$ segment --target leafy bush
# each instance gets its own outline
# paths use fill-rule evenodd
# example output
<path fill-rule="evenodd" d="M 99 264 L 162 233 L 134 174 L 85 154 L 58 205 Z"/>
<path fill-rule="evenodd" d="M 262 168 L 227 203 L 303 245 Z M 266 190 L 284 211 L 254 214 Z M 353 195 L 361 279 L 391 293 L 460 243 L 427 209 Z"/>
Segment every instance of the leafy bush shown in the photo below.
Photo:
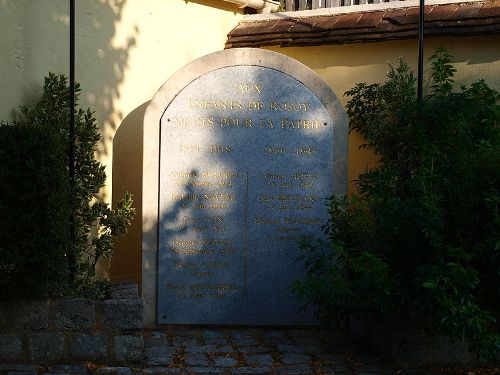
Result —
<path fill-rule="evenodd" d="M 349 199 L 342 197 L 332 197 L 327 201 L 331 219 L 325 226 L 326 240 L 302 243 L 302 258 L 307 270 L 307 277 L 294 285 L 297 295 L 306 304 L 314 304 L 318 316 L 327 324 L 353 316 L 385 318 L 404 317 L 415 326 L 433 332 L 441 332 L 455 339 L 470 339 L 477 354 L 485 358 L 494 358 L 500 347 L 497 321 L 500 308 L 500 167 L 499 93 L 480 81 L 455 89 L 453 75 L 455 71 L 445 50 L 440 49 L 431 57 L 432 69 L 430 92 L 420 104 L 415 98 L 415 76 L 404 61 L 389 69 L 387 82 L 383 84 L 358 84 L 345 94 L 350 97 L 347 107 L 351 129 L 360 132 L 366 139 L 366 147 L 374 151 L 381 159 L 377 167 L 360 175 L 357 185 L 358 194 Z"/>
<path fill-rule="evenodd" d="M 1 282 L 7 287 L 1 289 L 0 298 L 9 298 L 21 295 L 35 297 L 74 295 L 93 297 L 102 295 L 106 282 L 96 276 L 96 264 L 102 258 L 110 257 L 114 240 L 126 231 L 135 211 L 131 206 L 132 198 L 128 193 L 112 211 L 97 195 L 107 179 L 103 167 L 94 157 L 95 148 L 100 138 L 96 122 L 90 110 L 75 109 L 75 187 L 70 191 L 68 170 L 69 120 L 69 90 L 66 77 L 50 74 L 45 79 L 42 96 L 34 106 L 20 108 L 25 120 L 17 124 L 1 124 L 0 131 L 13 136 L 3 139 L 0 156 L 9 162 L 0 162 L 0 176 L 5 177 L 0 185 L 0 207 L 7 209 L 0 219 L 0 255 L 10 254 L 0 258 L 0 269 L 9 271 L 18 278 Z M 70 221 L 71 214 L 74 222 L 73 235 Z M 20 179 L 25 189 L 19 191 Z M 25 272 L 36 268 L 36 273 Z M 25 279 L 25 283 L 17 283 L 21 279 Z M 80 90 L 76 84 L 76 94 Z M 38 182 L 43 190 L 39 191 Z M 31 285 L 40 286 L 33 289 Z"/>
<path fill-rule="evenodd" d="M 15 126 L 4 124 L 0 128 L 0 218 L 0 292 L 2 298 L 11 298 L 43 295 L 50 291 L 60 292 L 61 285 L 66 283 L 68 276 L 67 270 L 66 249 L 69 239 L 68 227 L 70 215 L 68 188 L 66 151 L 61 134 L 54 128 L 45 129 L 31 124 Z"/>

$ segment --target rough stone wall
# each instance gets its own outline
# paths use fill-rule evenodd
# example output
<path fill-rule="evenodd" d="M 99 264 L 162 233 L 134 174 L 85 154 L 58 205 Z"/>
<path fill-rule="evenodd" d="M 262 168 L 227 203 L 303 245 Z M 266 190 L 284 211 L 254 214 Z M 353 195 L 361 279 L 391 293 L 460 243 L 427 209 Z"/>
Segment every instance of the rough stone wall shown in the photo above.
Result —
<path fill-rule="evenodd" d="M 0 303 L 0 362 L 25 362 L 43 364 L 49 364 L 63 361 L 105 363 L 110 364 L 137 364 L 142 362 L 144 348 L 143 325 L 143 303 L 139 296 L 136 284 L 120 284 L 112 287 L 111 299 L 99 301 L 84 299 L 25 301 L 12 301 Z"/>

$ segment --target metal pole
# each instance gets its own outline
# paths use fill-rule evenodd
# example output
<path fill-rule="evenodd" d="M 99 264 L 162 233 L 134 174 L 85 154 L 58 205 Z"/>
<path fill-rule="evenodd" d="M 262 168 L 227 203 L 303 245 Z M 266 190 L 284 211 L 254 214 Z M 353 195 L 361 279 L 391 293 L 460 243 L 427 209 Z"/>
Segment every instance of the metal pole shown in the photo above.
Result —
<path fill-rule="evenodd" d="M 420 0 L 419 7 L 419 23 L 418 46 L 419 44 L 418 51 L 418 66 L 417 89 L 417 98 L 420 103 L 423 98 L 423 81 L 424 59 L 424 18 L 425 4 L 425 0 Z"/>
<path fill-rule="evenodd" d="M 75 240 L 75 206 L 74 202 L 75 184 L 75 0 L 70 0 L 70 22 L 69 26 L 70 32 L 70 49 L 69 53 L 70 57 L 69 65 L 70 69 L 69 78 L 69 111 L 69 166 L 70 188 L 70 196 L 71 212 L 70 223 L 71 239 L 69 257 L 68 261 L 72 279 L 74 280 L 76 273 Z"/>

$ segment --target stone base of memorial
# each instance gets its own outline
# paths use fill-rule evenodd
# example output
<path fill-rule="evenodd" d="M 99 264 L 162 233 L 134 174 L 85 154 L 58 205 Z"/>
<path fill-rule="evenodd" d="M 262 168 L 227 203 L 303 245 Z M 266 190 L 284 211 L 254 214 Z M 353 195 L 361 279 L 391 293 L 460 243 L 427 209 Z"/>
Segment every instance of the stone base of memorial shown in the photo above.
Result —
<path fill-rule="evenodd" d="M 144 338 L 141 330 L 143 326 L 143 306 L 135 284 L 114 285 L 111 291 L 111 299 L 99 301 L 84 299 L 50 300 L 28 300 L 4 302 L 0 304 L 0 362 L 47 364 L 66 362 L 73 363 L 121 364 L 125 365 L 142 363 L 143 358 Z"/>

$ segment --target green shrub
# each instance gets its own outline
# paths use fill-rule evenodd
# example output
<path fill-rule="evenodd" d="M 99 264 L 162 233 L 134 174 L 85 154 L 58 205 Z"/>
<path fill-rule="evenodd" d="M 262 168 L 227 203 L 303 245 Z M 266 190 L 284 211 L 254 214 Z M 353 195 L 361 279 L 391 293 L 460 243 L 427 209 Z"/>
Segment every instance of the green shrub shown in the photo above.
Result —
<path fill-rule="evenodd" d="M 5 214 L 0 217 L 0 255 L 9 254 L 0 258 L 0 268 L 18 279 L 8 278 L 1 284 L 7 286 L 0 291 L 0 298 L 11 298 L 19 295 L 32 297 L 75 296 L 99 297 L 105 293 L 106 282 L 96 276 L 96 264 L 100 259 L 110 257 L 116 237 L 126 232 L 135 211 L 131 206 L 133 200 L 129 194 L 119 201 L 116 208 L 112 210 L 97 196 L 104 185 L 106 177 L 103 166 L 94 158 L 95 149 L 100 137 L 96 121 L 90 110 L 75 109 L 75 182 L 73 190 L 70 189 L 68 168 L 69 124 L 69 89 L 67 80 L 64 76 L 51 74 L 46 77 L 41 97 L 35 105 L 21 108 L 24 120 L 16 124 L 1 124 L 0 131 L 8 136 L 2 139 L 2 148 L 0 152 L 0 176 L 7 176 L 1 182 L 0 206 Z M 70 216 L 74 218 L 74 228 L 72 232 Z M 37 268 L 35 273 L 25 272 Z M 12 294 L 8 289 L 19 291 Z M 22 278 L 25 283 L 17 283 Z M 76 85 L 77 95 L 80 88 Z"/>
<path fill-rule="evenodd" d="M 0 216 L 0 294 L 2 298 L 10 298 L 46 295 L 50 291 L 61 292 L 61 287 L 68 282 L 66 251 L 69 241 L 68 225 L 70 216 L 68 189 L 66 147 L 61 133 L 55 128 L 43 128 L 31 125 L 15 125 L 1 124 L 0 129 Z"/>
<path fill-rule="evenodd" d="M 366 139 L 366 147 L 374 151 L 381 159 L 377 167 L 360 175 L 357 185 L 358 195 L 351 198 L 333 197 L 328 200 L 330 219 L 325 228 L 328 240 L 302 243 L 302 258 L 307 269 L 307 277 L 295 284 L 296 293 L 304 303 L 315 305 L 318 316 L 325 322 L 330 323 L 353 316 L 389 319 L 394 316 L 405 318 L 417 327 L 433 332 L 441 332 L 455 339 L 470 339 L 477 354 L 485 358 L 493 358 L 500 348 L 497 321 L 500 310 L 500 215 L 500 166 L 499 93 L 480 81 L 455 89 L 453 79 L 454 69 L 445 50 L 439 49 L 432 57 L 432 80 L 429 93 L 420 104 L 416 99 L 414 75 L 404 61 L 389 69 L 387 82 L 383 84 L 358 84 L 345 94 L 350 97 L 347 107 L 351 129 L 360 132 Z"/>

